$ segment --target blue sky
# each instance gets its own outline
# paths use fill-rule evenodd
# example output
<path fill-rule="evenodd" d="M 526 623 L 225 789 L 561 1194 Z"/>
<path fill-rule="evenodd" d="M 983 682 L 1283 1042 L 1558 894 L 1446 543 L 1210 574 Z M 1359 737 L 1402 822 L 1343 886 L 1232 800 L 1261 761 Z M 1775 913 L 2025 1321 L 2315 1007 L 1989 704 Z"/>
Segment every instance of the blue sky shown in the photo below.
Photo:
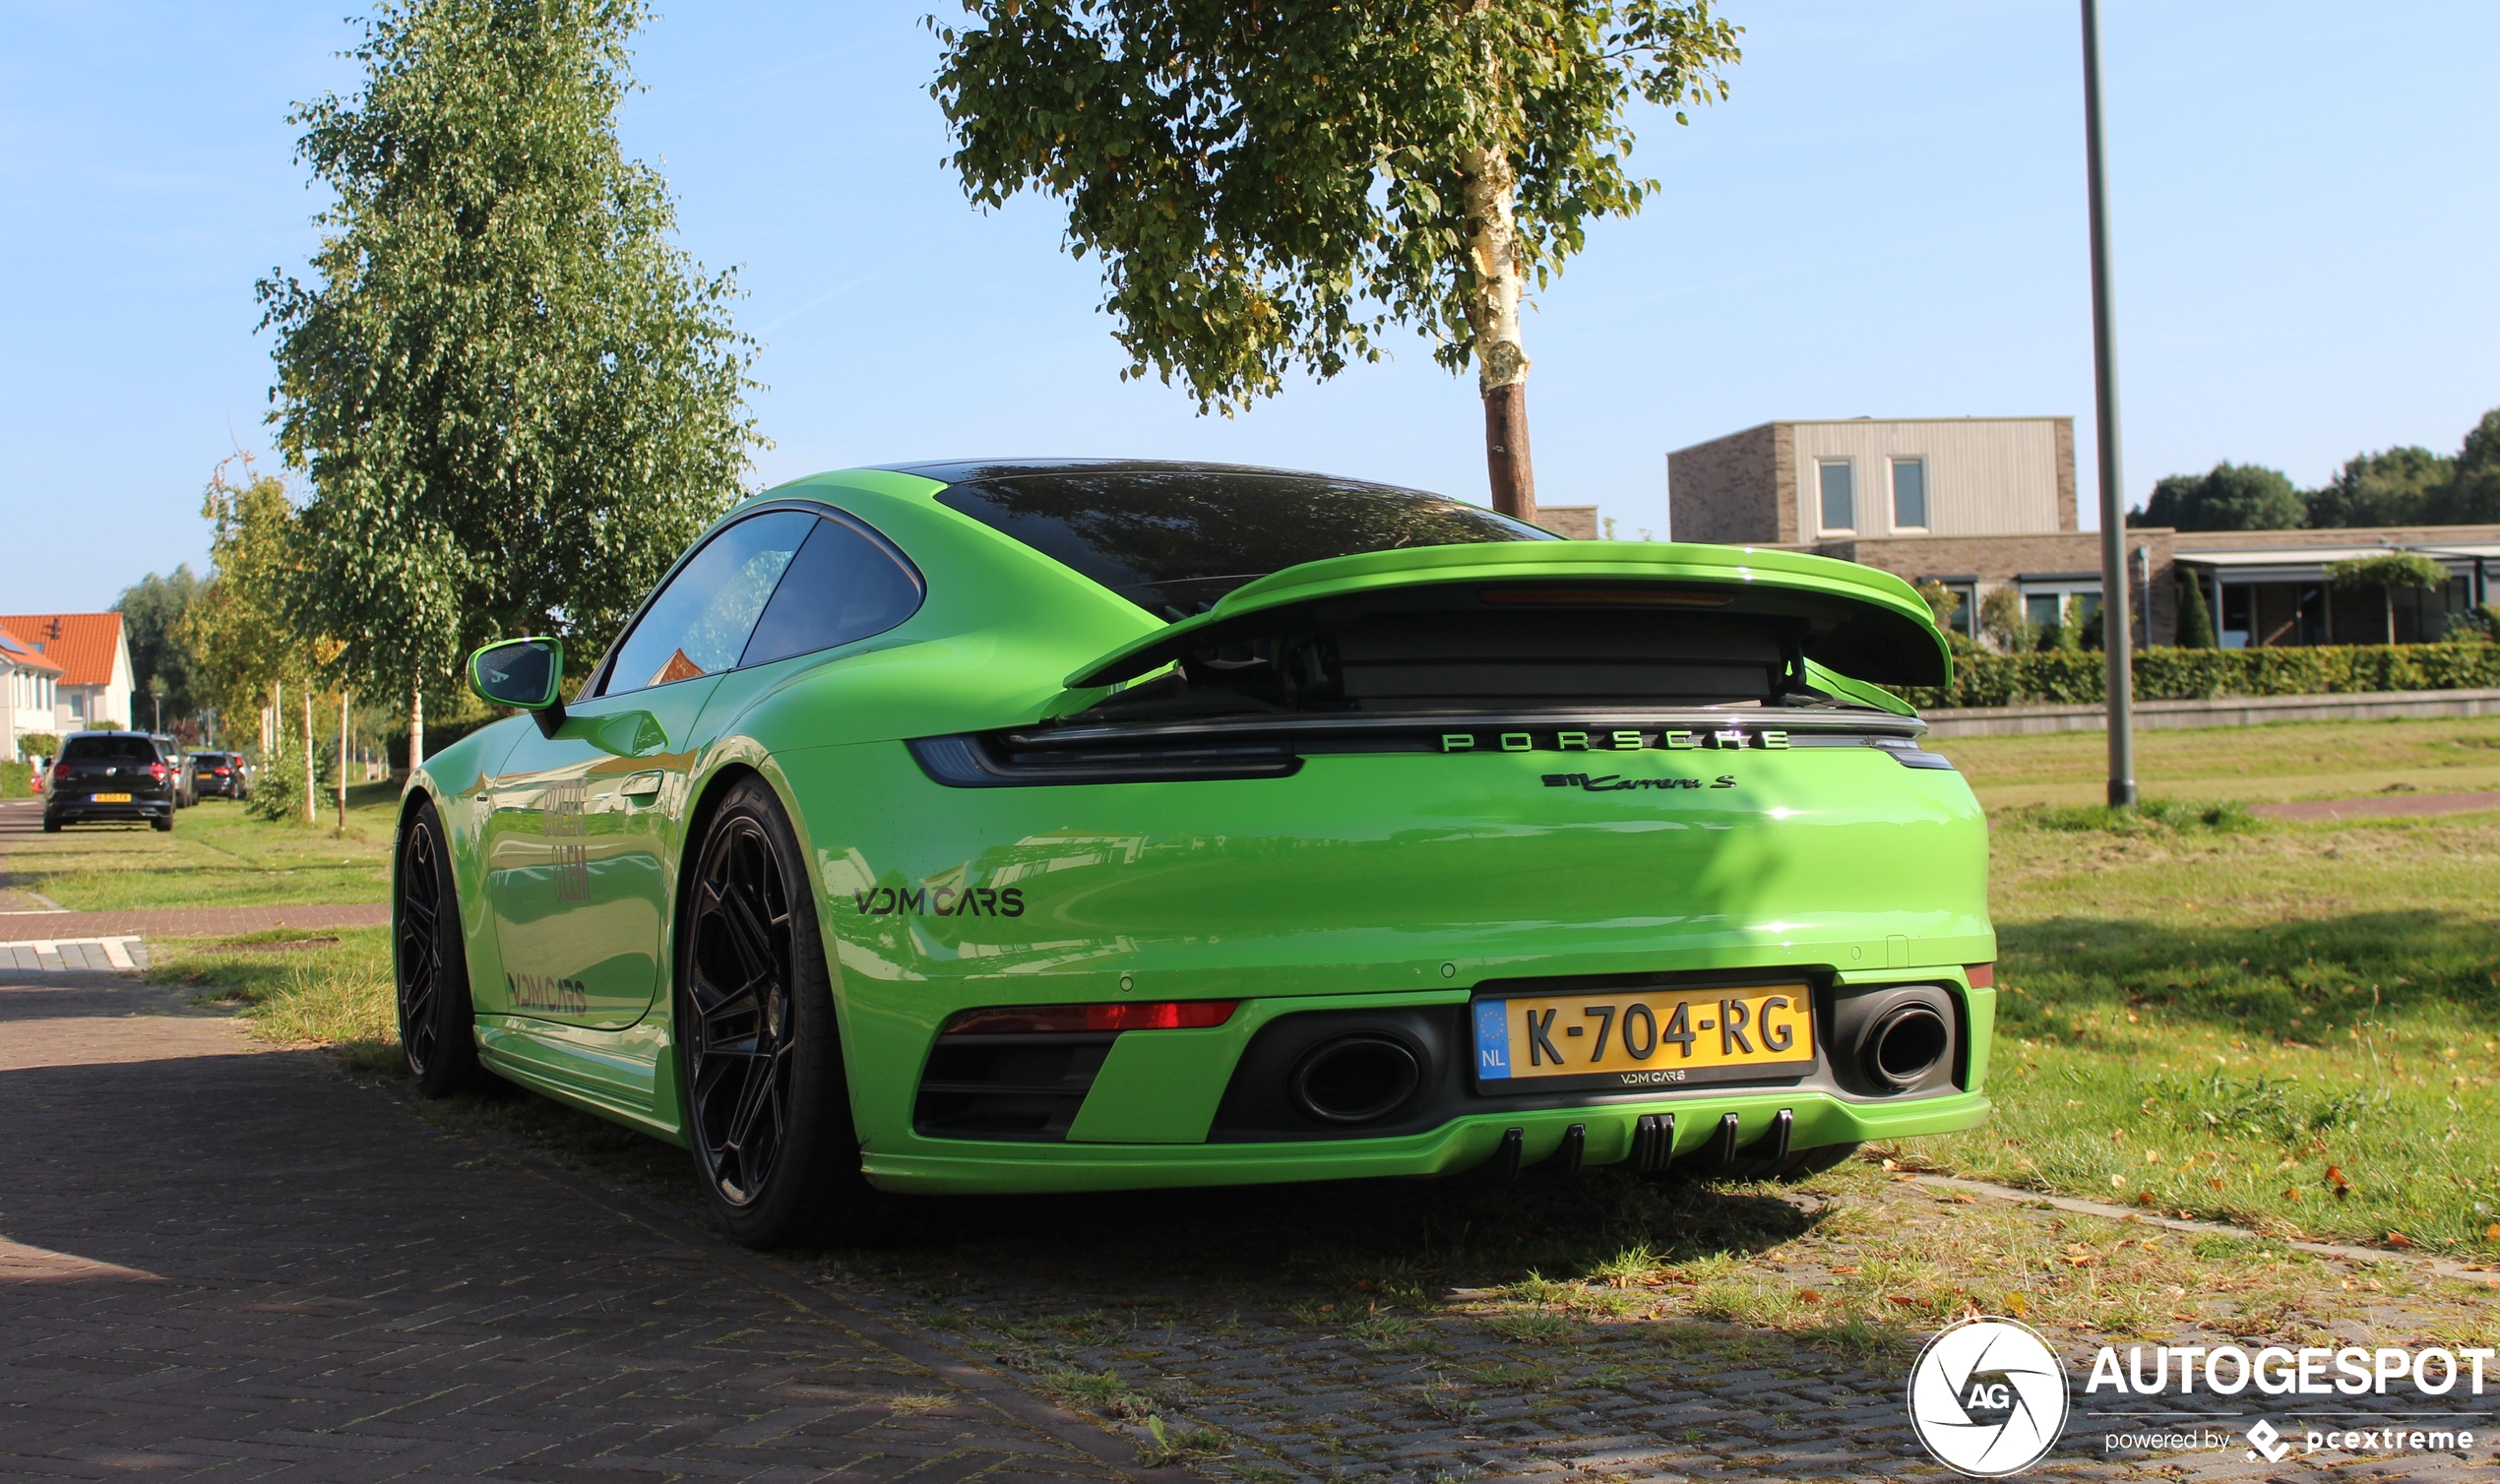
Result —
<path fill-rule="evenodd" d="M 1625 532 L 1665 529 L 1664 452 L 1775 417 L 2074 413 L 2089 462 L 2091 391 L 2076 14 L 2033 0 L 1732 0 L 1726 12 L 1749 29 L 1731 98 L 1680 128 L 1649 118 L 1635 161 L 1664 185 L 1642 217 L 1603 225 L 1528 321 L 1533 444 L 1544 501 L 1599 503 Z M 1483 498 L 1480 414 L 1471 384 L 1436 369 L 1423 342 L 1228 420 L 1198 417 L 1178 391 L 1120 381 L 1093 269 L 1060 253 L 1054 205 L 1030 198 L 986 216 L 969 210 L 945 169 L 922 0 L 826 5 L 715 0 L 671 6 L 641 37 L 626 147 L 664 167 L 680 200 L 683 243 L 706 264 L 740 269 L 742 325 L 760 339 L 765 480 L 853 464 L 985 453 L 1181 455 L 1329 469 Z M 2500 393 L 2500 197 L 2486 186 L 2500 139 L 2486 69 L 2500 49 L 2500 5 L 2104 2 L 2127 489 L 2139 503 L 2157 476 L 2229 459 L 2272 464 L 2310 485 L 2357 451 L 2406 442 L 2448 451 Z M 100 607 L 143 573 L 206 556 L 198 491 L 234 446 L 265 451 L 269 342 L 255 334 L 254 277 L 304 259 L 318 203 L 291 157 L 290 101 L 355 86 L 344 4 L 0 3 L 0 431 L 16 471 L 0 495 L 0 591 L 12 611 Z"/>

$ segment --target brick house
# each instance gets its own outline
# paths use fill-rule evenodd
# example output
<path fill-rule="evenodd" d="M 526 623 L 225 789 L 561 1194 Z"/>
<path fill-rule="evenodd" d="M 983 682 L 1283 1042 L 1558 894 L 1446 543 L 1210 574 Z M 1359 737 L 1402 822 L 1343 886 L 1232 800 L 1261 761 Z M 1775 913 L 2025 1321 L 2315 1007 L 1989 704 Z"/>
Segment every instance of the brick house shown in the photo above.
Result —
<path fill-rule="evenodd" d="M 64 732 L 93 727 L 105 720 L 125 729 L 133 725 L 135 671 L 119 612 L 29 615 L 0 615 L 0 625 L 63 669 L 57 683 L 57 730 Z"/>
<path fill-rule="evenodd" d="M 1997 587 L 2014 587 L 2033 622 L 2055 621 L 2071 600 L 2089 617 L 2101 600 L 2100 534 L 2079 528 L 2072 417 L 1776 421 L 1668 454 L 1670 531 L 1674 539 L 1776 546 L 1859 562 L 1916 581 L 1935 579 L 1963 596 L 1955 624 L 1975 637 L 1980 603 Z M 2224 647 L 2375 642 L 2385 636 L 2386 609 L 2377 599 L 2341 605 L 2323 571 L 2330 561 L 2386 549 L 2419 550 L 2447 564 L 2452 580 L 2441 592 L 2397 594 L 2397 638 L 2406 642 L 2438 637 L 2458 617 L 2489 599 L 2488 568 L 2500 562 L 2500 526 L 2215 532 L 2130 526 L 2126 534 L 2138 643 L 2174 643 L 2180 580 L 2198 582 Z"/>

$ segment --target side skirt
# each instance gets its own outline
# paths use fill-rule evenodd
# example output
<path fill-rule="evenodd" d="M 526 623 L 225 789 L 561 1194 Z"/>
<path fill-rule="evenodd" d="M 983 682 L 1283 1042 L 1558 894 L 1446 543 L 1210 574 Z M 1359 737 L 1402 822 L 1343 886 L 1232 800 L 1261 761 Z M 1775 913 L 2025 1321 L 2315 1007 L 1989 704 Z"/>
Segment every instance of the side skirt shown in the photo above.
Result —
<path fill-rule="evenodd" d="M 624 1030 L 597 1030 L 509 1015 L 479 1015 L 475 1031 L 482 1063 L 499 1076 L 554 1099 L 682 1146 L 686 1142 L 679 1124 L 673 1077 L 663 1088 L 660 1069 L 671 1064 L 671 1044 L 664 1018 L 652 1017 Z"/>

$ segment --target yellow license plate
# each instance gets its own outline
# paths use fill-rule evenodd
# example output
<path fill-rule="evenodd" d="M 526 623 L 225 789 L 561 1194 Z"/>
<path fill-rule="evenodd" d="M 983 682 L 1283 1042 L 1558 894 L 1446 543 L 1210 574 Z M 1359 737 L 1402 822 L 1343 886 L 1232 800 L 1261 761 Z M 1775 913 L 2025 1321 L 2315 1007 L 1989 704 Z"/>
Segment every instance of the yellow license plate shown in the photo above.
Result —
<path fill-rule="evenodd" d="M 1716 1080 L 1758 1072 L 1811 1068 L 1815 1058 L 1811 991 L 1803 983 L 1718 989 L 1620 991 L 1480 1000 L 1473 1005 L 1477 1080 L 1492 1082 L 1556 1078 L 1596 1078 L 1628 1087 Z"/>
<path fill-rule="evenodd" d="M 132 801 L 133 795 L 124 791 L 114 793 L 99 793 L 93 795 L 92 801 L 97 803 L 128 803 Z"/>

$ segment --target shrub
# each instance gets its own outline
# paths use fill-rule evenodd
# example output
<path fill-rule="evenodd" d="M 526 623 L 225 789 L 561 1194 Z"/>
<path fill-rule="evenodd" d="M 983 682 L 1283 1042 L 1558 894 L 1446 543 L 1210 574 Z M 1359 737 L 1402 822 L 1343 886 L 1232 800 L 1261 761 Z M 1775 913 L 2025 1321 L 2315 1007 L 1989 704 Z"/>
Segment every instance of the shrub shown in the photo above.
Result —
<path fill-rule="evenodd" d="M 2149 649 L 2134 655 L 2134 691 L 2137 700 L 2210 699 L 2226 696 L 2284 696 L 2500 687 L 2500 647 L 2478 641 L 2425 645 L 2310 647 L 2234 649 Z M 2094 651 L 2046 650 L 2029 653 L 1957 655 L 1950 687 L 1906 689 L 1901 694 L 1920 709 L 1987 707 L 2047 703 L 2096 703 L 2105 699 L 2102 655 Z"/>

